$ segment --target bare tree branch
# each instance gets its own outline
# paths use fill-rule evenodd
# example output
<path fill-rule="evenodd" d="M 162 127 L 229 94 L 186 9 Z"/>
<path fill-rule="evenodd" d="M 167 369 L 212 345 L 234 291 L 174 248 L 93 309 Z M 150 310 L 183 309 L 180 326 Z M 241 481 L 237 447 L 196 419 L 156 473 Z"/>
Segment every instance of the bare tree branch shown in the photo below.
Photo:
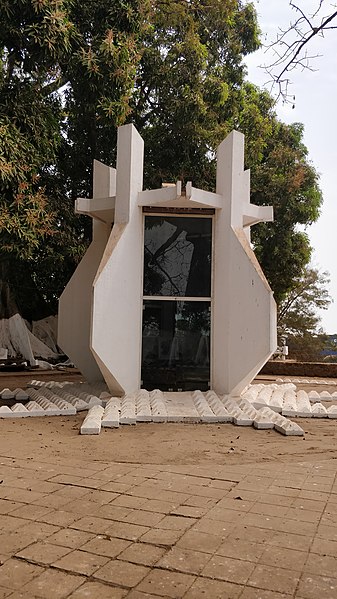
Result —
<path fill-rule="evenodd" d="M 320 36 L 324 38 L 324 32 L 333 29 L 337 29 L 337 25 L 330 25 L 337 17 L 337 10 L 333 10 L 330 14 L 323 16 L 319 14 L 324 5 L 324 0 L 319 0 L 318 6 L 313 14 L 307 14 L 294 0 L 290 0 L 289 5 L 298 15 L 294 22 L 290 22 L 289 27 L 283 30 L 280 28 L 275 41 L 267 46 L 267 51 L 272 50 L 275 57 L 274 61 L 264 66 L 265 70 L 270 77 L 268 84 L 271 84 L 272 90 L 275 86 L 278 88 L 277 99 L 281 97 L 285 103 L 293 100 L 288 92 L 288 88 L 290 81 L 288 74 L 293 70 L 299 68 L 303 69 L 315 70 L 312 66 L 312 61 L 322 55 L 319 54 L 309 54 L 307 50 L 314 37 Z M 330 8 L 336 8 L 336 6 L 330 5 Z"/>

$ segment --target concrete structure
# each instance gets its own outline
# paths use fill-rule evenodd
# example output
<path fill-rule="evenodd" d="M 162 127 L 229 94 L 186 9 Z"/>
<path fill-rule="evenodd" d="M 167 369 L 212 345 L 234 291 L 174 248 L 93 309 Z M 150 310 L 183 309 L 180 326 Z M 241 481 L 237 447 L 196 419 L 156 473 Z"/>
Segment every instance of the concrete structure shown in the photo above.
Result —
<path fill-rule="evenodd" d="M 184 192 L 179 183 L 154 190 L 143 190 L 143 140 L 131 124 L 118 128 L 117 170 L 94 161 L 94 199 L 78 199 L 75 211 L 93 218 L 93 241 L 62 295 L 59 307 L 59 345 L 91 383 L 104 379 L 113 395 L 121 395 L 135 392 L 149 381 L 152 387 L 176 388 L 175 383 L 188 390 L 201 388 L 200 383 L 220 394 L 239 395 L 276 349 L 276 309 L 272 292 L 250 246 L 250 225 L 273 219 L 271 207 L 260 207 L 250 204 L 249 171 L 244 171 L 244 135 L 234 131 L 219 145 L 217 156 L 217 174 L 216 193 L 200 190 L 187 183 Z"/>

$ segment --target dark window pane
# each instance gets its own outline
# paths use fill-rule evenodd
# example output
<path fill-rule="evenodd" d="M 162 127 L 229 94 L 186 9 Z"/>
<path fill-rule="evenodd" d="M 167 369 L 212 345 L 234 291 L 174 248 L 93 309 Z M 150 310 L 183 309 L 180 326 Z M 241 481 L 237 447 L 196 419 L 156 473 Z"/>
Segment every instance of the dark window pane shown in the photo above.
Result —
<path fill-rule="evenodd" d="M 144 267 L 144 295 L 152 296 L 172 296 L 211 297 L 211 245 L 212 222 L 211 218 L 180 217 L 166 215 L 168 216 L 145 216 Z"/>
<path fill-rule="evenodd" d="M 196 389 L 207 390 L 210 376 L 210 302 L 145 300 L 143 314 L 142 387 L 150 390 L 155 388 L 166 389 L 174 389 L 191 390 Z"/>

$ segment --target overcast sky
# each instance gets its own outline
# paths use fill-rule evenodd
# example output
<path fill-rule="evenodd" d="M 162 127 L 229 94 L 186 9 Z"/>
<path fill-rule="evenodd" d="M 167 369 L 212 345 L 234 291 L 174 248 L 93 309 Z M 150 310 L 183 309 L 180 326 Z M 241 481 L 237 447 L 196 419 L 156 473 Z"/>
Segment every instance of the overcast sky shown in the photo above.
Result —
<path fill-rule="evenodd" d="M 314 249 L 312 263 L 322 271 L 330 271 L 330 294 L 334 298 L 334 302 L 329 309 L 321 312 L 323 329 L 330 334 L 337 332 L 337 184 L 337 67 L 337 29 L 326 33 L 324 37 L 315 38 L 308 49 L 311 55 L 320 54 L 312 63 L 316 71 L 304 70 L 296 70 L 289 74 L 292 82 L 291 92 L 296 97 L 294 110 L 290 105 L 283 105 L 279 101 L 277 110 L 279 117 L 286 122 L 302 122 L 305 128 L 304 141 L 309 151 L 309 156 L 320 176 L 320 186 L 323 193 L 324 203 L 319 221 L 306 229 Z M 275 40 L 279 27 L 285 27 L 290 21 L 295 19 L 295 12 L 291 9 L 287 0 L 254 0 L 259 18 L 259 24 L 266 42 Z M 268 81 L 268 76 L 260 66 L 271 62 L 273 58 L 272 54 L 262 49 L 247 59 L 248 79 L 261 87 Z M 298 4 L 309 14 L 318 6 L 318 0 L 299 0 Z M 329 0 L 323 0 L 322 17 L 333 11 L 332 4 Z"/>

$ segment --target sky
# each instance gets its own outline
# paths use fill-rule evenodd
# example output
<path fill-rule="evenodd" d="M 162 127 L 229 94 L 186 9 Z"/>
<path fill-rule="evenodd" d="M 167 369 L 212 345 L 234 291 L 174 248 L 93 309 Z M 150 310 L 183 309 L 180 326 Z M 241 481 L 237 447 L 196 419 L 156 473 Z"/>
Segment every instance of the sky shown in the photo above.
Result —
<path fill-rule="evenodd" d="M 278 101 L 277 112 L 281 120 L 288 123 L 299 122 L 304 123 L 304 142 L 309 151 L 309 158 L 320 175 L 320 187 L 323 194 L 324 202 L 319 220 L 306 229 L 313 247 L 312 264 L 320 270 L 329 272 L 330 276 L 329 292 L 334 301 L 328 309 L 320 312 L 322 328 L 329 334 L 337 333 L 337 157 L 337 29 L 328 32 L 322 37 L 314 38 L 308 49 L 310 55 L 321 55 L 310 62 L 315 71 L 298 69 L 288 73 L 292 83 L 289 90 L 295 97 L 295 107 Z M 296 17 L 295 11 L 290 8 L 288 0 L 254 0 L 264 45 L 274 41 L 280 28 L 286 28 Z M 270 86 L 267 82 L 270 78 L 261 66 L 273 62 L 272 51 L 263 48 L 245 59 L 248 69 L 248 79 L 261 87 L 265 87 L 270 90 Z M 298 5 L 303 8 L 308 16 L 317 8 L 320 0 L 299 0 Z M 323 0 L 322 16 L 326 16 L 336 9 L 329 0 Z"/>

